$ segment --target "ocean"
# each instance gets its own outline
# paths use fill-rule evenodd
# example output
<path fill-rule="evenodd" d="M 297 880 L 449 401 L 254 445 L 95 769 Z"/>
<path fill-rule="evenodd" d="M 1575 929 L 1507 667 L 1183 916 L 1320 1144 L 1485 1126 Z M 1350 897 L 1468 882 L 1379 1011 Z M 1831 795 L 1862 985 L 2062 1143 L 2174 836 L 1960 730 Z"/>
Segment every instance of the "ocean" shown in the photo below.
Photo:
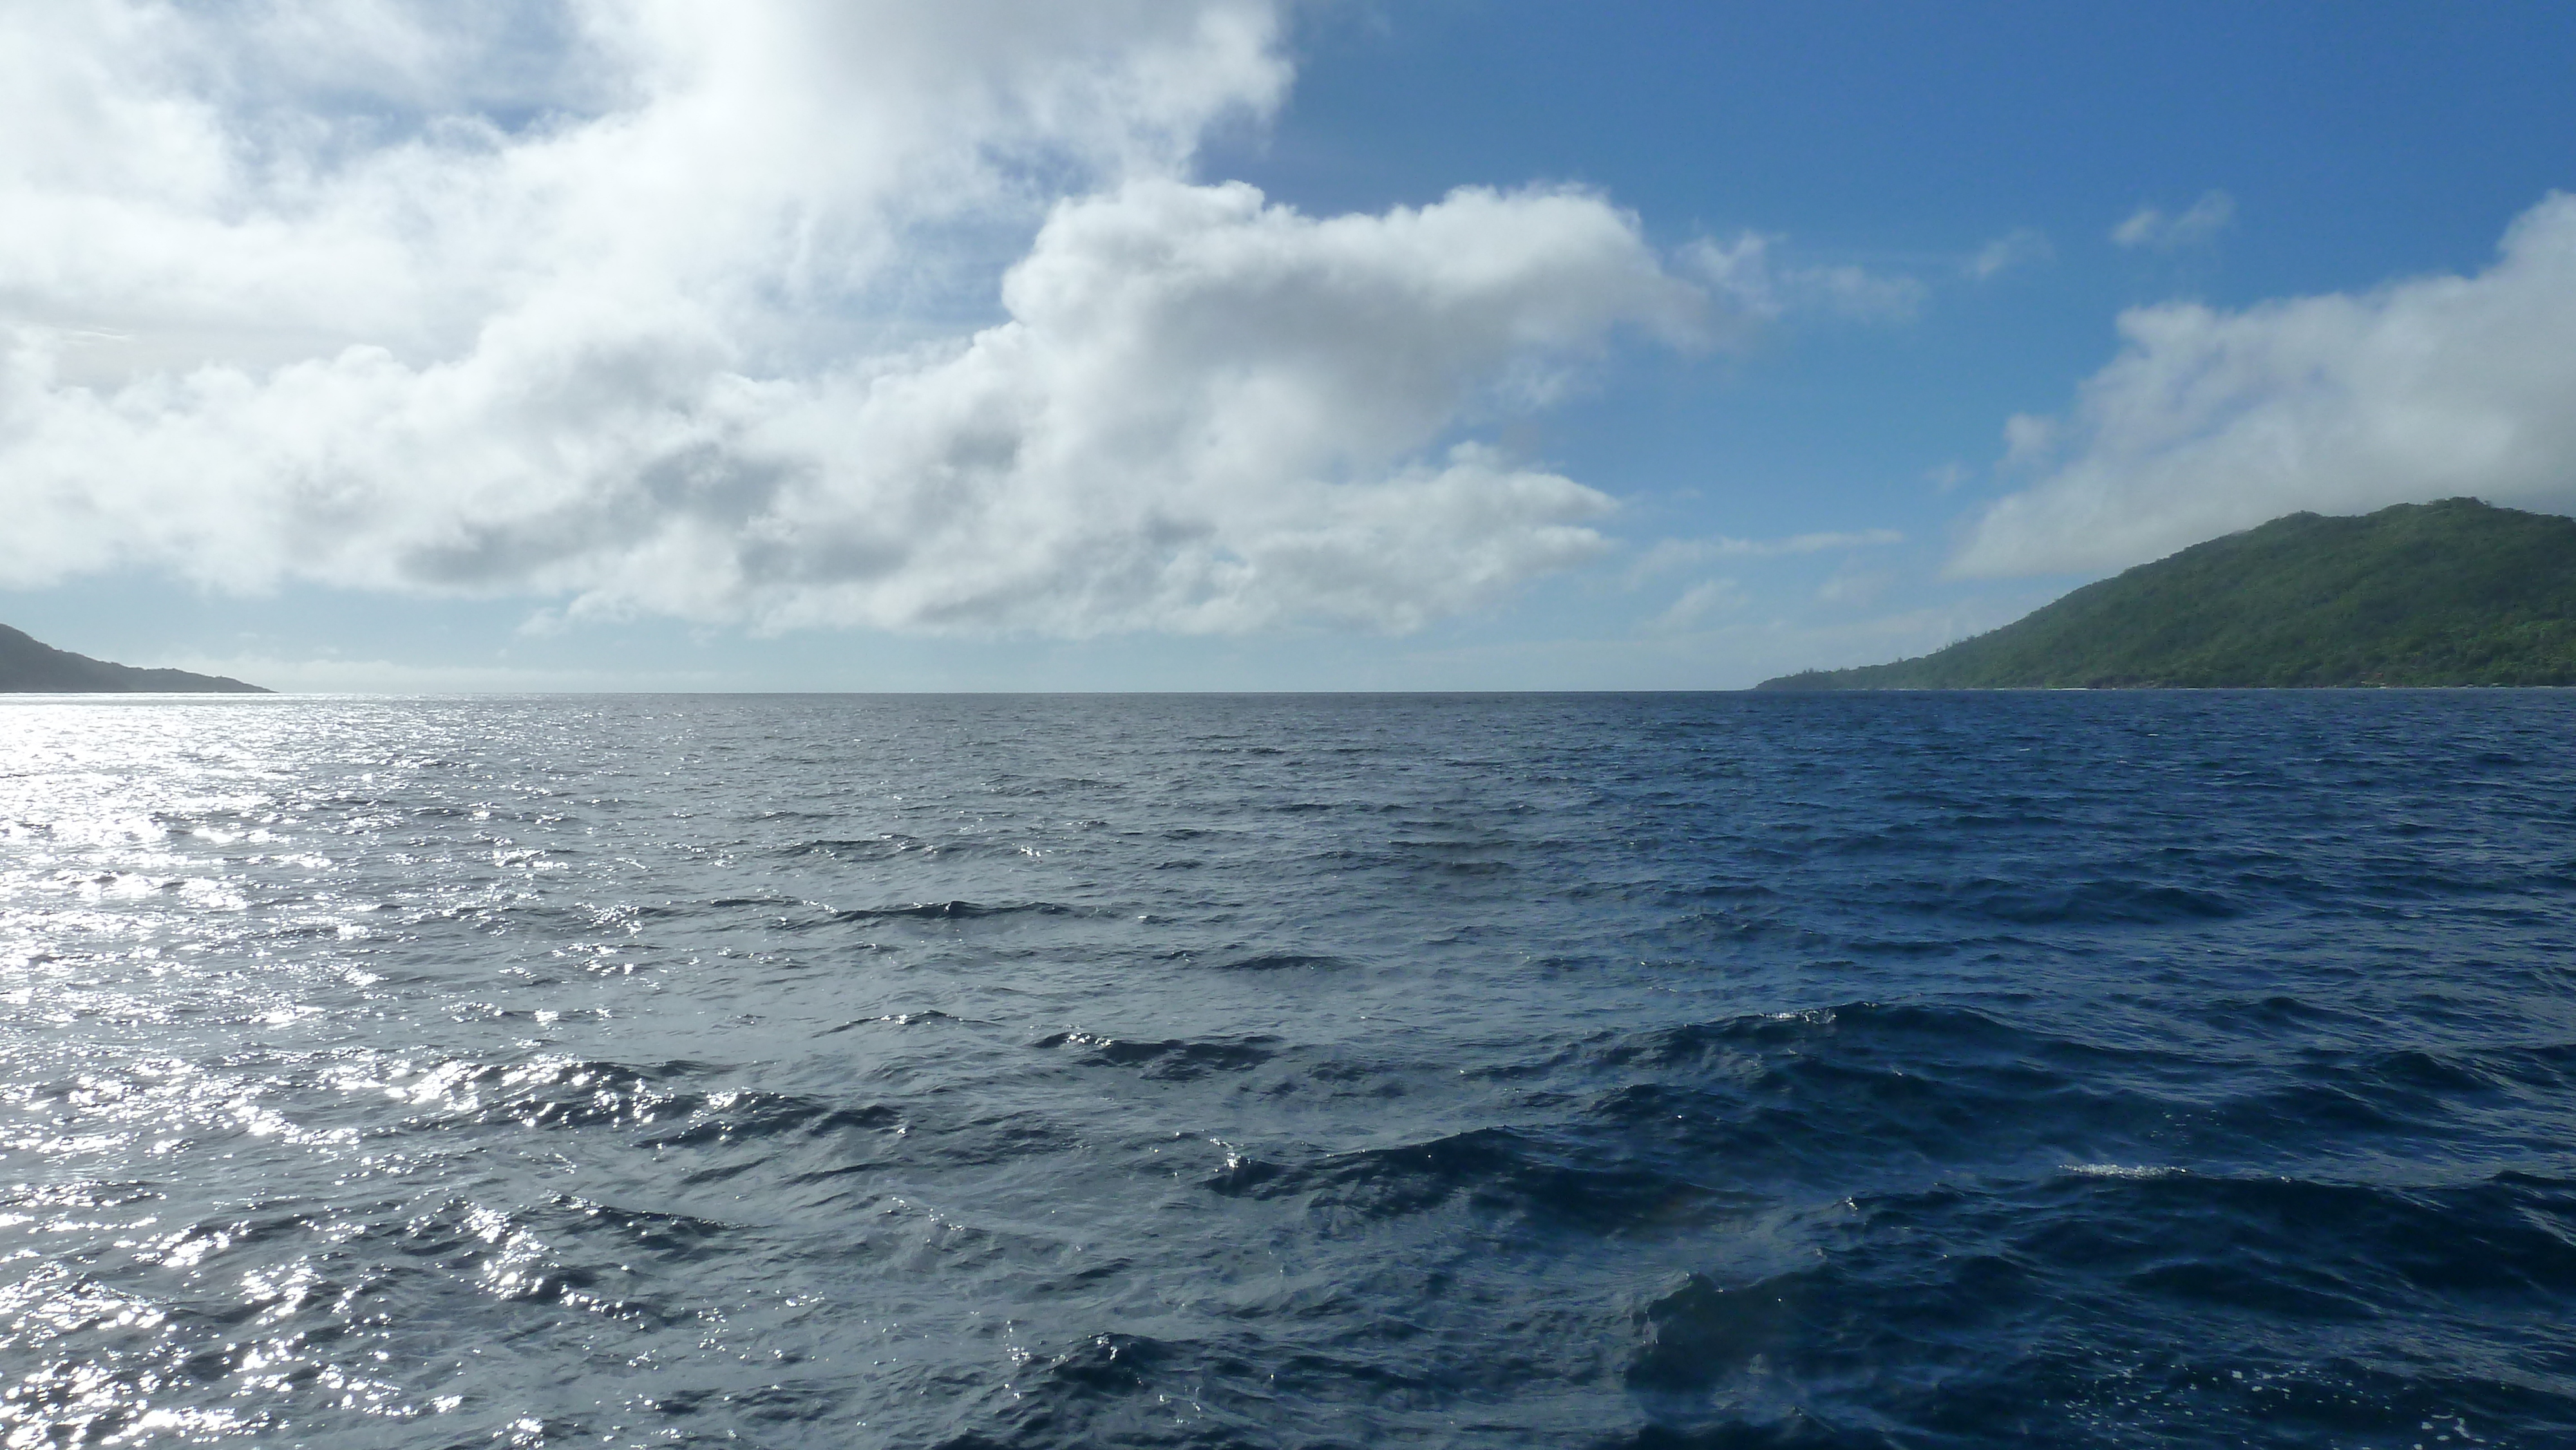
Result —
<path fill-rule="evenodd" d="M 384 1446 L 2558 1447 L 2576 1443 L 2576 698 L 2542 691 L 1957 695 L 24 697 L 0 714 L 0 1445 Z"/>

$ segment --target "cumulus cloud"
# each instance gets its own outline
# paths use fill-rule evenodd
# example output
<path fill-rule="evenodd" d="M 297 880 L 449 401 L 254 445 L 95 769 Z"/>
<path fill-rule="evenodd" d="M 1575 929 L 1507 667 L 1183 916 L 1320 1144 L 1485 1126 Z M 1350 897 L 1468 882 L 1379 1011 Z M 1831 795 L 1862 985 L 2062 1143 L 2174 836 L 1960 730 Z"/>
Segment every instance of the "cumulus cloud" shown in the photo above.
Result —
<path fill-rule="evenodd" d="M 2561 510 L 2576 506 L 2576 256 L 2576 197 L 2554 194 L 2512 223 L 2493 266 L 2476 275 L 2403 279 L 2362 295 L 2335 294 L 2279 301 L 2233 312 L 2183 302 L 2134 310 L 2121 316 L 2122 354 L 2083 386 L 2070 418 L 2015 418 L 2009 429 L 2014 460 L 2051 469 L 2037 485 L 1999 501 L 1980 518 L 1951 570 L 1985 576 L 2117 569 L 2299 509 L 2341 514 L 2460 495 Z"/>
<path fill-rule="evenodd" d="M 1471 190 L 1377 215 L 1307 217 L 1241 185 L 1194 183 L 1189 161 L 1211 127 L 1268 115 L 1289 83 L 1273 7 L 1258 0 L 900 3 L 567 0 L 557 6 L 249 3 L 206 9 L 130 0 L 0 10 L 0 503 L 0 584 L 35 586 L 88 570 L 142 566 L 237 590 L 301 579 L 357 588 L 553 597 L 569 618 L 648 612 L 769 627 L 855 624 L 918 630 L 1235 631 L 1310 619 L 1402 631 L 1599 552 L 1604 494 L 1457 439 L 1462 425 L 1554 398 L 1616 328 L 1687 340 L 1712 328 L 1706 291 L 1667 272 L 1627 214 L 1581 190 Z"/>
<path fill-rule="evenodd" d="M 2111 230 L 2110 239 L 2120 247 L 2170 251 L 2209 242 L 2233 220 L 2235 205 L 2231 196 L 2222 190 L 2211 190 L 2182 212 L 2170 216 L 2154 206 L 2143 206 Z"/>

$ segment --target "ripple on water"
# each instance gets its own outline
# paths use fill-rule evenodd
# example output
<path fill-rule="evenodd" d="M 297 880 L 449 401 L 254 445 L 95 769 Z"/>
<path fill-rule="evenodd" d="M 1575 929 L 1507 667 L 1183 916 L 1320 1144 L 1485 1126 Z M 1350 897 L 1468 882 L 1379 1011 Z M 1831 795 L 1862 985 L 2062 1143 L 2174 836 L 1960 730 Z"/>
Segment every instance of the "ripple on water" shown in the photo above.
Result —
<path fill-rule="evenodd" d="M 2551 691 L 2273 695 L 12 700 L 0 712 L 0 1439 L 15 1444 L 554 1444 L 1947 1446 L 2576 1444 L 2576 1370 L 2562 1322 L 2576 1287 L 2576 1004 L 2567 819 L 2576 702 Z"/>

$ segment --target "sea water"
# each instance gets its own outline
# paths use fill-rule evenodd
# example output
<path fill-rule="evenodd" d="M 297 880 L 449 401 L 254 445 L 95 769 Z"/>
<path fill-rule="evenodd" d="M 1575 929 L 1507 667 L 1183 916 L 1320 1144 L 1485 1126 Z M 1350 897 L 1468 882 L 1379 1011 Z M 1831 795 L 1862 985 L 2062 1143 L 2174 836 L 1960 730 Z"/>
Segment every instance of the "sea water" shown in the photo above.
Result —
<path fill-rule="evenodd" d="M 30 1445 L 1499 1446 L 2554 1446 L 2576 1440 L 2576 697 L 2555 691 L 1811 696 L 24 698 L 0 710 L 0 1443 Z"/>

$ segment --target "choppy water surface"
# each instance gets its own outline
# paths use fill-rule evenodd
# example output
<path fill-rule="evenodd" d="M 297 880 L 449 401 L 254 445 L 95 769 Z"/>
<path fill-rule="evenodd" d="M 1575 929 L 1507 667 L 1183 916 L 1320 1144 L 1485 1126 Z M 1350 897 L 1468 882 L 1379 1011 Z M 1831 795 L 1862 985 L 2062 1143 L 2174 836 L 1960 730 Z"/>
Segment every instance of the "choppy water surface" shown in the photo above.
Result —
<path fill-rule="evenodd" d="M 0 704 L 0 1442 L 45 1444 L 1021 1446 L 2383 1446 L 2576 1444 L 2576 696 L 2500 692 L 1826 697 L 31 699 Z"/>

